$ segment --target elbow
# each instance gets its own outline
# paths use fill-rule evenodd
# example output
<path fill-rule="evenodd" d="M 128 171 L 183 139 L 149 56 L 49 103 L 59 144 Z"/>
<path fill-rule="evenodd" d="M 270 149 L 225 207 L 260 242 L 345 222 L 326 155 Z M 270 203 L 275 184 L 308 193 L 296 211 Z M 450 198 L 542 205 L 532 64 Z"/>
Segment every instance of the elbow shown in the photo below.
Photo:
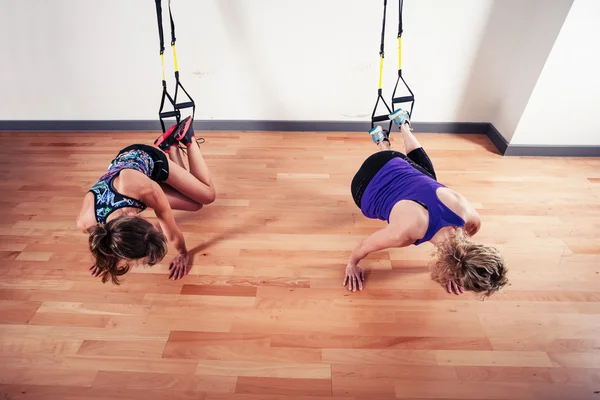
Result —
<path fill-rule="evenodd" d="M 479 220 L 475 220 L 477 221 L 469 221 L 469 222 L 465 224 L 464 231 L 466 231 L 467 235 L 469 236 L 473 236 L 479 232 L 481 226 Z"/>
<path fill-rule="evenodd" d="M 77 218 L 76 222 L 76 226 L 78 230 L 84 233 L 88 233 L 88 229 L 89 229 L 83 222 L 80 218 Z"/>
<path fill-rule="evenodd" d="M 357 245 L 354 252 L 355 257 L 359 259 L 359 260 L 365 258 L 370 252 L 368 248 L 367 247 L 367 243 L 366 239 L 362 239 Z"/>
<path fill-rule="evenodd" d="M 193 212 L 194 212 L 198 211 L 203 208 L 203 204 L 194 202 L 194 203 L 184 210 L 188 211 Z"/>

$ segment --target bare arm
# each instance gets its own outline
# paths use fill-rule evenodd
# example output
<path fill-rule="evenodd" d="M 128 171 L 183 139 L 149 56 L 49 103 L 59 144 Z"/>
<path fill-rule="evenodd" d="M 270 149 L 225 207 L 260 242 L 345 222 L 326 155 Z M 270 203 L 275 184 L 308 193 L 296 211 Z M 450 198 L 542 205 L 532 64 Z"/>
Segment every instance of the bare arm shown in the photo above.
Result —
<path fill-rule="evenodd" d="M 364 270 L 358 266 L 359 262 L 371 253 L 388 248 L 397 247 L 404 247 L 414 243 L 417 239 L 414 238 L 407 226 L 398 226 L 390 224 L 386 227 L 375 232 L 366 238 L 362 240 L 356 245 L 351 254 L 347 265 L 343 285 L 348 284 L 348 290 L 354 291 L 363 289 L 364 275 Z"/>
<path fill-rule="evenodd" d="M 478 213 L 473 206 L 472 207 L 469 202 L 468 210 L 468 214 L 465 223 L 465 227 L 464 229 L 469 236 L 474 236 L 480 230 L 481 224 L 481 219 Z"/>
<path fill-rule="evenodd" d="M 185 240 L 182 233 L 177 225 L 172 212 L 168 199 L 160 186 L 156 182 L 152 181 L 149 187 L 140 197 L 141 201 L 154 210 L 158 219 L 163 232 L 170 243 L 172 243 L 179 254 L 187 254 L 187 249 L 185 244 Z"/>
<path fill-rule="evenodd" d="M 405 247 L 417 241 L 408 234 L 408 230 L 402 227 L 397 227 L 389 224 L 388 226 L 375 232 L 366 238 L 362 240 L 356 245 L 351 254 L 348 263 L 351 265 L 358 265 L 359 262 L 371 253 L 388 248 L 397 247 Z"/>
<path fill-rule="evenodd" d="M 162 230 L 169 242 L 171 242 L 176 249 L 178 253 L 170 263 L 169 268 L 169 279 L 173 278 L 175 280 L 182 278 L 189 273 L 189 257 L 182 232 L 177 225 L 170 206 L 167 197 L 159 185 L 152 180 L 148 190 L 144 191 L 140 199 L 150 207 L 153 208 L 158 218 Z"/>
<path fill-rule="evenodd" d="M 159 220 L 160 226 L 167 239 L 177 250 L 181 254 L 187 254 L 184 237 L 176 223 L 167 197 L 160 185 L 143 174 L 137 171 L 128 169 L 121 171 L 119 178 L 119 182 L 115 180 L 113 184 L 115 188 L 125 195 L 132 197 L 139 200 L 154 210 Z"/>

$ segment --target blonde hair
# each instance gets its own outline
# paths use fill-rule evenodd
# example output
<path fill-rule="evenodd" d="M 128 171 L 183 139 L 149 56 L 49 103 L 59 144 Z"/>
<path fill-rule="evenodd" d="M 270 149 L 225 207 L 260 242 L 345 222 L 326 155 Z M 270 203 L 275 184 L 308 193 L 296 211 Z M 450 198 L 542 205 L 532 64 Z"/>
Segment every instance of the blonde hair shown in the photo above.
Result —
<path fill-rule="evenodd" d="M 455 281 L 465 289 L 480 294 L 484 297 L 490 296 L 508 283 L 506 275 L 507 270 L 503 259 L 497 249 L 491 246 L 473 243 L 462 229 L 457 229 L 447 240 L 436 245 L 436 258 L 431 267 L 431 278 L 444 286 L 451 280 Z"/>

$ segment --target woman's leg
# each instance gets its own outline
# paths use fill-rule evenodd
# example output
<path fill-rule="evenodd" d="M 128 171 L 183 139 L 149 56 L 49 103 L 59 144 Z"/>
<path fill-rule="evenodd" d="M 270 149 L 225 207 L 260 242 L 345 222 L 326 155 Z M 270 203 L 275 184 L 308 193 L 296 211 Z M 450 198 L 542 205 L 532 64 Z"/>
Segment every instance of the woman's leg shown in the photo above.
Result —
<path fill-rule="evenodd" d="M 165 183 L 159 183 L 168 200 L 171 208 L 174 210 L 191 211 L 197 211 L 201 209 L 203 205 L 193 200 L 176 190 L 172 187 Z"/>
<path fill-rule="evenodd" d="M 159 183 L 169 202 L 170 206 L 173 210 L 192 211 L 197 211 L 202 208 L 202 205 L 186 196 L 167 184 L 166 182 L 161 182 Z M 170 148 L 168 155 L 169 159 L 169 165 L 173 162 L 185 170 L 185 165 L 182 158 L 180 149 L 177 144 L 173 144 Z"/>
<path fill-rule="evenodd" d="M 379 150 L 365 160 L 352 180 L 351 185 L 351 193 L 355 203 L 360 209 L 363 194 L 371 180 L 377 173 L 387 162 L 396 157 L 400 157 L 405 158 L 404 154 L 392 150 L 390 141 L 379 136 L 377 143 Z"/>
<path fill-rule="evenodd" d="M 385 139 L 381 141 L 376 145 L 378 146 L 380 151 L 387 151 L 392 150 L 391 144 L 389 140 Z"/>
<path fill-rule="evenodd" d="M 181 154 L 181 150 L 178 145 L 173 145 L 175 146 L 171 146 L 170 151 L 168 154 L 170 160 L 174 162 L 180 166 L 185 169 L 185 165 L 182 158 Z"/>
<path fill-rule="evenodd" d="M 187 155 L 191 174 L 204 184 L 214 190 L 214 185 L 212 181 L 208 167 L 202 155 L 199 145 L 194 141 L 188 148 Z"/>
<path fill-rule="evenodd" d="M 203 204 L 208 204 L 214 200 L 214 192 L 208 171 L 195 140 L 191 143 L 189 140 L 193 138 L 193 130 L 189 130 L 188 145 L 195 145 L 196 149 L 191 149 L 189 157 L 192 173 L 187 171 L 184 164 L 179 146 L 179 142 L 175 137 L 180 131 L 180 124 L 177 129 L 173 128 L 166 134 L 161 135 L 155 142 L 159 141 L 158 149 L 147 149 L 152 153 L 157 152 L 161 153 L 156 157 L 162 162 L 168 163 L 168 170 L 162 169 L 169 174 L 165 177 L 162 177 L 160 171 L 154 179 L 161 184 L 160 185 L 168 199 L 170 205 L 172 209 L 180 210 L 195 211 L 201 208 Z M 199 173 L 200 179 L 208 177 L 209 186 L 194 176 Z M 186 128 L 191 128 L 191 118 L 187 118 Z M 204 166 L 204 171 L 197 165 Z M 163 155 L 168 152 L 168 158 Z M 197 162 L 200 157 L 201 163 Z"/>
<path fill-rule="evenodd" d="M 426 171 L 433 179 L 437 179 L 432 162 L 423 148 L 411 131 L 408 124 L 404 123 L 400 128 L 407 156 L 411 160 Z"/>
<path fill-rule="evenodd" d="M 422 148 L 421 144 L 420 144 L 416 138 L 412 133 L 409 127 L 408 123 L 405 123 L 400 126 L 400 130 L 404 144 L 405 148 L 407 154 L 418 148 Z"/>
<path fill-rule="evenodd" d="M 215 199 L 216 195 L 213 183 L 207 166 L 202 155 L 198 144 L 194 141 L 188 148 L 187 154 L 190 167 L 189 172 L 175 161 L 169 159 L 169 176 L 165 183 L 170 186 L 184 196 L 199 204 L 204 205 L 212 203 Z M 176 158 L 178 153 L 172 156 Z"/>

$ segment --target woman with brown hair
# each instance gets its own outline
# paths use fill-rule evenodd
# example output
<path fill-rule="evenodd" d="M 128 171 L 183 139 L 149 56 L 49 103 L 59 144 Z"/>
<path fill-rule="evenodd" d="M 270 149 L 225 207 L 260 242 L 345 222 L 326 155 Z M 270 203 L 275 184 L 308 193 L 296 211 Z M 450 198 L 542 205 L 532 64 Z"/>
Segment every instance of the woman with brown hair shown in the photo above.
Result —
<path fill-rule="evenodd" d="M 496 249 L 490 246 L 474 243 L 470 238 L 480 230 L 480 217 L 471 204 L 460 194 L 437 182 L 433 165 L 424 150 L 410 130 L 407 111 L 398 110 L 389 117 L 400 127 L 407 155 L 392 150 L 388 133 L 376 128 L 369 132 L 381 151 L 372 155 L 364 162 L 352 181 L 351 189 L 354 201 L 366 217 L 387 221 L 389 225 L 359 242 L 351 253 L 346 269 L 343 285 L 354 291 L 363 289 L 364 270 L 357 265 L 370 253 L 392 247 L 405 247 L 412 244 L 417 245 L 429 241 L 436 247 L 437 257 L 431 268 L 432 279 L 438 282 L 450 293 L 459 294 L 466 290 L 488 296 L 500 289 L 507 283 L 505 263 Z"/>
<path fill-rule="evenodd" d="M 172 210 L 196 211 L 215 200 L 215 188 L 192 128 L 192 118 L 188 117 L 167 131 L 156 140 L 158 148 L 141 144 L 135 144 L 121 150 L 110 164 L 107 171 L 86 194 L 77 221 L 77 227 L 89 235 L 89 247 L 96 261 L 90 269 L 93 276 L 101 276 L 103 284 L 109 280 L 119 285 L 119 277 L 128 272 L 131 262 L 140 261 L 153 265 L 161 261 L 167 253 L 167 242 L 171 243 L 178 253 L 170 263 L 169 278 L 180 279 L 189 272 L 189 258 L 184 238 L 174 219 Z M 149 207 L 154 209 L 160 225 L 156 226 L 137 215 Z M 181 155 L 179 143 L 186 145 L 190 171 L 186 171 Z"/>

